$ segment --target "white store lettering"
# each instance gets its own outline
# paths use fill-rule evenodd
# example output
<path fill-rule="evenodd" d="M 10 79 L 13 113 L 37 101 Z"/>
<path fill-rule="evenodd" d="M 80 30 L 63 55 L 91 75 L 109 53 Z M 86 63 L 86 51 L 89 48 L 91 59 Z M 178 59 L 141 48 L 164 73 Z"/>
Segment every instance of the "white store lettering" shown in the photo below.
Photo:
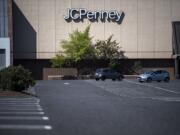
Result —
<path fill-rule="evenodd" d="M 68 20 L 72 20 L 76 21 L 80 20 L 82 21 L 87 18 L 88 20 L 92 21 L 96 20 L 97 22 L 98 20 L 105 21 L 110 21 L 117 22 L 117 23 L 121 21 L 124 13 L 121 11 L 118 12 L 117 10 L 105 11 L 107 10 L 97 11 L 92 11 L 82 8 L 77 9 L 75 8 L 71 8 L 73 9 L 69 9 L 67 10 L 67 14 L 68 15 L 64 16 L 64 19 L 68 21 Z"/>

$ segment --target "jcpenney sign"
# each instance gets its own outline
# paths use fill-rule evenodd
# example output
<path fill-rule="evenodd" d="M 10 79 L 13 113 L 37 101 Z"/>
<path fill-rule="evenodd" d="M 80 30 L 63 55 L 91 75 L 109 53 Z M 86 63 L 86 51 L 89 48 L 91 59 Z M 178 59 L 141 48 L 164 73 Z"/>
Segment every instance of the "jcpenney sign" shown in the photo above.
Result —
<path fill-rule="evenodd" d="M 82 8 L 77 9 L 75 8 L 71 8 L 73 9 L 68 9 L 67 11 L 67 15 L 63 18 L 67 21 L 84 21 L 82 20 L 87 19 L 91 21 L 110 21 L 114 22 L 121 23 L 122 20 L 124 16 L 124 13 L 121 11 L 118 12 L 117 10 L 105 11 L 107 10 L 97 11 L 92 11 Z"/>

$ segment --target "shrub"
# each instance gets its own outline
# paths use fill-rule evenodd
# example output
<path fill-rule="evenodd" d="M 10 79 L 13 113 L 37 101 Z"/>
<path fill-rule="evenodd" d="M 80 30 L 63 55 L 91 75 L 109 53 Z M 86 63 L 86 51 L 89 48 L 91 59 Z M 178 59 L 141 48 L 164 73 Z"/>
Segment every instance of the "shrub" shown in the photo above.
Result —
<path fill-rule="evenodd" d="M 22 91 L 26 89 L 30 86 L 34 86 L 35 84 L 35 80 L 31 77 L 31 73 L 27 70 L 25 69 L 21 66 L 12 66 L 7 68 L 6 68 L 0 71 L 0 88 L 4 90 L 9 90 Z"/>
<path fill-rule="evenodd" d="M 119 72 L 121 72 L 121 66 L 118 60 L 119 59 L 115 60 L 117 59 L 111 59 L 109 63 L 109 68 L 110 68 Z"/>
<path fill-rule="evenodd" d="M 141 69 L 142 70 L 143 67 L 141 61 L 135 61 L 133 66 L 132 67 L 133 72 L 137 74 L 140 74 L 138 73 Z"/>

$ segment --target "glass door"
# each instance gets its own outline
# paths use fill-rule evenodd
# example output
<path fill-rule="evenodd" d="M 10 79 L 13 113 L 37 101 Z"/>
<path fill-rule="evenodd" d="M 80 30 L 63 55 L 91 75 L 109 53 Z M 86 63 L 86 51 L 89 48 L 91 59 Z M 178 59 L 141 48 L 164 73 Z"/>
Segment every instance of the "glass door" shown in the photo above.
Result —
<path fill-rule="evenodd" d="M 6 66 L 6 56 L 5 49 L 0 49 L 0 69 L 7 67 Z"/>

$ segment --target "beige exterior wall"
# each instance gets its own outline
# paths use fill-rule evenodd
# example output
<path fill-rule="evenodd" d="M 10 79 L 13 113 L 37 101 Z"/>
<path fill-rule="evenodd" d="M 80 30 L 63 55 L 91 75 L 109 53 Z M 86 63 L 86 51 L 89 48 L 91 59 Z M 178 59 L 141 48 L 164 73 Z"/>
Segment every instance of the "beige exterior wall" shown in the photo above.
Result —
<path fill-rule="evenodd" d="M 106 39 L 109 35 L 113 34 L 115 39 L 119 42 L 122 49 L 126 52 L 125 55 L 129 58 L 171 58 L 172 52 L 172 21 L 180 21 L 180 0 L 14 0 L 37 33 L 37 59 L 48 59 L 53 57 L 58 51 L 62 51 L 60 44 L 62 39 L 67 39 L 69 33 L 76 29 L 82 30 L 91 23 L 91 34 L 94 38 L 93 37 L 94 42 L 98 39 Z M 77 23 L 73 22 L 67 23 L 62 16 L 66 15 L 67 8 L 86 8 L 89 10 L 120 10 L 124 11 L 125 15 L 122 24 L 120 24 L 109 22 L 103 23 L 99 21 L 99 22 L 92 23 L 87 20 Z"/>

